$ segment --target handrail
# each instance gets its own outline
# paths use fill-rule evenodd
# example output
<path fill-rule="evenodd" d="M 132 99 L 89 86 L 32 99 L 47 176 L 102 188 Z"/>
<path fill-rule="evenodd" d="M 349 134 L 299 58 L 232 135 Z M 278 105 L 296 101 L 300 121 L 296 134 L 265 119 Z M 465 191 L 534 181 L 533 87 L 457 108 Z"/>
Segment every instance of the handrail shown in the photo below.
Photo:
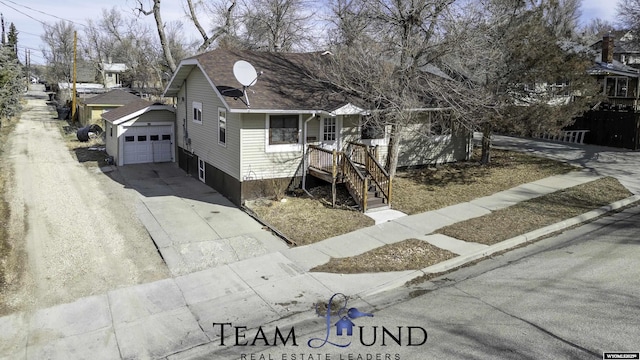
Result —
<path fill-rule="evenodd" d="M 387 204 L 390 204 L 391 200 L 391 185 L 392 181 L 388 173 L 377 160 L 368 150 L 366 153 L 366 168 L 374 182 L 381 191 L 386 199 Z"/>
<path fill-rule="evenodd" d="M 315 168 L 330 173 L 336 178 L 338 170 L 338 165 L 342 156 L 342 153 L 335 150 L 331 150 L 325 149 L 319 146 L 313 145 L 308 145 L 309 153 L 309 167 Z"/>
<path fill-rule="evenodd" d="M 366 213 L 368 183 L 368 179 L 360 171 L 349 157 L 345 156 L 342 158 L 343 176 L 344 182 L 351 195 L 360 206 L 362 211 Z"/>
<path fill-rule="evenodd" d="M 368 146 L 363 144 L 350 141 L 348 143 L 350 147 L 349 155 L 355 164 L 363 165 L 364 167 L 366 160 L 366 154 L 368 151 Z"/>

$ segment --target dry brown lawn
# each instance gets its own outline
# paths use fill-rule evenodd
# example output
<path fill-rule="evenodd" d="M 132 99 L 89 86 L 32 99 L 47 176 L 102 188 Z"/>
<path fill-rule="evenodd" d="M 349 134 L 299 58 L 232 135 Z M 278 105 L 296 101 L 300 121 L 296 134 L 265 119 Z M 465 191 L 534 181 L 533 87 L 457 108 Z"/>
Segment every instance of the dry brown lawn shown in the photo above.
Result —
<path fill-rule="evenodd" d="M 333 258 L 328 262 L 312 269 L 310 271 L 318 272 L 341 273 L 345 274 L 401 271 L 410 270 L 418 270 L 438 263 L 456 256 L 457 255 L 447 250 L 439 248 L 419 239 L 409 239 L 394 244 L 390 244 L 377 248 L 356 256 L 347 258 Z"/>
<path fill-rule="evenodd" d="M 392 204 L 393 208 L 408 214 L 414 214 L 429 211 L 464 202 L 512 188 L 522 184 L 531 182 L 554 175 L 562 174 L 577 169 L 570 165 L 552 160 L 519 153 L 492 149 L 492 163 L 488 166 L 482 166 L 474 159 L 479 159 L 480 155 L 479 150 L 475 151 L 471 161 L 448 164 L 435 167 L 410 170 L 399 172 L 393 181 L 393 195 Z"/>
<path fill-rule="evenodd" d="M 264 221 L 276 229 L 297 245 L 306 245 L 362 228 L 374 225 L 374 221 L 360 212 L 347 209 L 334 209 L 324 201 L 305 197 L 287 197 L 285 202 L 279 202 L 267 200 L 262 200 L 246 205 L 251 209 Z"/>
<path fill-rule="evenodd" d="M 522 202 L 507 208 L 495 211 L 490 214 L 461 222 L 440 229 L 436 232 L 462 240 L 490 245 L 560 221 L 568 219 L 633 195 L 613 177 L 606 177 L 597 180 Z"/>
<path fill-rule="evenodd" d="M 72 151 L 77 161 L 87 166 L 105 166 L 108 155 L 104 149 L 105 145 L 101 137 L 84 142 L 78 141 L 76 132 L 79 128 L 68 121 L 62 121 L 60 126 L 61 134 L 67 147 Z"/>
<path fill-rule="evenodd" d="M 549 176 L 565 173 L 576 169 L 569 165 L 551 160 L 518 153 L 493 149 L 492 164 L 488 166 L 481 166 L 475 159 L 479 158 L 479 151 L 475 152 L 471 161 L 441 165 L 436 167 L 415 169 L 399 172 L 394 180 L 392 208 L 410 214 L 433 210 L 488 195 Z M 330 202 L 330 185 L 309 190 L 315 196 L 288 197 L 285 203 L 263 200 L 245 204 L 260 218 L 285 236 L 297 245 L 305 245 L 373 225 L 373 220 L 357 211 L 357 206 L 343 187 L 338 186 L 337 209 L 332 208 Z"/>

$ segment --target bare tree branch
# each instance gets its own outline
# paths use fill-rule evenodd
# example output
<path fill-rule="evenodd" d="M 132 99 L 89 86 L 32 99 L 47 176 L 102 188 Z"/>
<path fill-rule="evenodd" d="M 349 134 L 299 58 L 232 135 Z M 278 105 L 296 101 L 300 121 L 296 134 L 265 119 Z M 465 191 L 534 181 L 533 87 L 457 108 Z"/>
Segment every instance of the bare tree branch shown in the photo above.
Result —
<path fill-rule="evenodd" d="M 138 0 L 139 7 L 135 9 L 146 16 L 153 14 L 155 19 L 157 29 L 160 40 L 160 43 L 163 50 L 164 57 L 168 67 L 173 74 L 177 67 L 174 59 L 165 33 L 165 29 L 164 24 L 162 20 L 160 9 L 160 0 L 153 0 L 153 8 L 149 11 L 145 10 L 143 5 L 142 0 Z"/>

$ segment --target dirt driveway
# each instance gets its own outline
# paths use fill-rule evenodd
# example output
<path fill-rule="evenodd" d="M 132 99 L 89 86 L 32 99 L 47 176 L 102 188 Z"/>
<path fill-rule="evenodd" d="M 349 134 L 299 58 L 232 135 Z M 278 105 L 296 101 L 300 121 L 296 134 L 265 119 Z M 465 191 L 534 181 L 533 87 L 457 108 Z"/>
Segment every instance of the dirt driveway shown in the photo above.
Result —
<path fill-rule="evenodd" d="M 12 265 L 14 274 L 5 288 L 1 289 L 0 314 L 21 310 L 28 310 L 68 302 L 84 296 L 103 293 L 115 288 L 148 282 L 167 277 L 169 273 L 147 232 L 135 215 L 135 205 L 139 200 L 135 191 L 127 189 L 100 173 L 98 168 L 93 168 L 80 164 L 63 142 L 59 129 L 59 120 L 54 120 L 55 112 L 46 105 L 44 91 L 29 91 L 27 107 L 9 140 L 5 152 L 12 174 L 5 196 L 10 205 L 9 239 L 13 248 L 9 261 Z"/>

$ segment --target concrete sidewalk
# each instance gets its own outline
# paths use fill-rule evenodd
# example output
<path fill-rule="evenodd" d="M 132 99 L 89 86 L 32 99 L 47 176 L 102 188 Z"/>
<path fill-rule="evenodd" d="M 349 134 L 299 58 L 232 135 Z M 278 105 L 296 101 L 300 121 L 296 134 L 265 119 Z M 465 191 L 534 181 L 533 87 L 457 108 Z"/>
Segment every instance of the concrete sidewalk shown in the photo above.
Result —
<path fill-rule="evenodd" d="M 219 332 L 211 325 L 215 322 L 235 322 L 253 328 L 293 315 L 314 318 L 314 303 L 324 301 L 337 292 L 364 300 L 379 293 L 402 285 L 409 280 L 427 273 L 440 272 L 503 249 L 604 213 L 612 208 L 602 209 L 549 228 L 491 246 L 470 243 L 431 233 L 441 227 L 486 214 L 522 201 L 597 179 L 601 176 L 586 170 L 547 178 L 469 202 L 425 213 L 404 217 L 305 246 L 281 250 L 156 282 L 116 290 L 32 313 L 17 313 L 0 319 L 0 359 L 118 359 L 190 359 L 219 349 Z M 332 257 L 345 257 L 357 255 L 380 246 L 416 237 L 461 256 L 422 270 L 387 273 L 345 275 L 324 273 L 309 273 L 309 269 L 326 262 Z M 636 196 L 617 203 L 614 208 L 637 201 L 640 197 Z"/>

